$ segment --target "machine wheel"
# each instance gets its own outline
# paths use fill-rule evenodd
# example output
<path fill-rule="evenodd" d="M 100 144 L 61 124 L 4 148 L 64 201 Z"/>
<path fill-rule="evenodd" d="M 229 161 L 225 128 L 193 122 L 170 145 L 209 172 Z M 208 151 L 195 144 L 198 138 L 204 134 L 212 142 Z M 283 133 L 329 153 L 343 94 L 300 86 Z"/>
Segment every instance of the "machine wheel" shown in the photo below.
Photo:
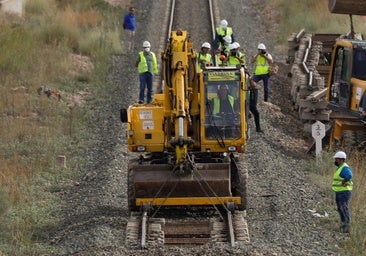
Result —
<path fill-rule="evenodd" d="M 241 211 L 243 211 L 247 209 L 248 197 L 247 189 L 248 179 L 248 170 L 246 166 L 242 164 L 238 164 L 232 157 L 231 161 L 232 183 L 232 192 L 233 196 L 236 196 L 241 198 L 242 203 L 239 205 L 237 205 L 237 209 Z"/>
<path fill-rule="evenodd" d="M 135 203 L 135 199 L 136 199 L 135 195 L 134 182 L 133 178 L 134 176 L 134 168 L 138 163 L 139 160 L 138 159 L 134 159 L 130 161 L 128 165 L 128 189 L 127 193 L 128 197 L 128 208 L 130 212 L 137 211 L 138 209 L 138 208 Z"/>
<path fill-rule="evenodd" d="M 235 192 L 236 196 L 240 196 L 241 198 L 242 204 L 238 205 L 238 210 L 243 211 L 247 209 L 248 197 L 247 187 L 248 179 L 248 171 L 246 168 L 243 170 L 239 171 L 239 178 L 240 180 L 235 190 Z"/>

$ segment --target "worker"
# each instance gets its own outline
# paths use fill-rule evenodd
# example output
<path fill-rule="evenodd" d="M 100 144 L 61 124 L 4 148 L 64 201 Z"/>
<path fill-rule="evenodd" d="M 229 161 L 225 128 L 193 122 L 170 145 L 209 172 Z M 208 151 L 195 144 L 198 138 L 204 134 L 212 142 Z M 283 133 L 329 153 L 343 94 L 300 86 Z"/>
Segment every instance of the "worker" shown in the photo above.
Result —
<path fill-rule="evenodd" d="M 252 63 L 256 63 L 254 74 L 252 78 L 254 82 L 258 83 L 259 81 L 263 80 L 264 92 L 264 101 L 266 102 L 268 101 L 269 93 L 269 81 L 270 77 L 269 70 L 270 64 L 274 63 L 273 62 L 273 59 L 271 55 L 266 51 L 266 47 L 263 43 L 259 43 L 257 49 L 257 53 L 256 55 L 252 57 L 251 61 Z"/>
<path fill-rule="evenodd" d="M 349 204 L 351 197 L 351 193 L 353 186 L 353 182 L 352 180 L 353 176 L 352 172 L 350 168 L 345 161 L 346 161 L 346 154 L 342 151 L 337 151 L 333 157 L 335 160 L 334 164 L 338 167 L 337 168 L 333 176 L 332 188 L 335 193 L 335 197 L 336 201 L 337 209 L 342 223 L 340 227 L 340 231 L 344 233 L 350 233 L 350 220 L 351 218 L 350 213 Z"/>
<path fill-rule="evenodd" d="M 217 27 L 215 31 L 215 38 L 213 42 L 213 49 L 215 53 L 217 53 L 221 51 L 222 47 L 225 43 L 224 38 L 225 36 L 229 36 L 231 39 L 230 38 L 230 43 L 234 42 L 234 36 L 233 31 L 231 27 L 228 27 L 228 23 L 227 20 L 223 19 L 220 23 L 220 27 Z"/>
<path fill-rule="evenodd" d="M 256 88 L 256 83 L 253 81 L 251 77 L 249 79 L 249 109 L 252 114 L 253 114 L 256 128 L 256 132 L 262 133 L 263 131 L 261 130 L 260 123 L 260 117 L 259 112 L 257 108 L 258 90 L 257 86 Z"/>
<path fill-rule="evenodd" d="M 201 51 L 198 53 L 197 62 L 197 73 L 201 73 L 203 67 L 212 65 L 212 56 L 209 52 L 211 48 L 211 47 L 210 43 L 206 42 L 204 42 L 201 47 Z"/>
<path fill-rule="evenodd" d="M 219 85 L 218 88 L 217 96 L 212 99 L 212 104 L 213 108 L 212 113 L 215 114 L 234 114 L 234 105 L 235 101 L 233 96 L 229 95 L 229 89 L 228 85 L 224 84 L 225 85 Z"/>
<path fill-rule="evenodd" d="M 236 66 L 238 65 L 245 66 L 245 55 L 244 53 L 240 51 L 240 44 L 236 42 L 233 43 L 229 45 L 229 53 L 227 61 L 227 65 L 230 66 Z"/>
<path fill-rule="evenodd" d="M 215 54 L 219 54 L 219 59 L 218 57 L 217 64 L 220 66 L 226 66 L 227 64 L 228 57 L 230 52 L 229 47 L 232 42 L 232 38 L 229 36 L 225 36 L 223 40 L 225 42 L 219 46 L 221 47 L 215 52 Z"/>
<path fill-rule="evenodd" d="M 123 26 L 125 38 L 126 50 L 127 53 L 131 53 L 133 51 L 134 47 L 134 38 L 136 26 L 135 12 L 135 8 L 130 6 L 129 11 L 127 14 L 126 13 L 123 19 Z"/>
<path fill-rule="evenodd" d="M 142 47 L 143 45 L 143 51 L 140 51 L 137 59 L 135 65 L 138 69 L 140 85 L 139 100 L 137 101 L 141 104 L 144 103 L 145 90 L 147 89 L 146 99 L 149 104 L 152 100 L 152 90 L 154 75 L 158 74 L 158 69 L 156 55 L 151 50 L 151 45 L 149 41 L 144 41 Z"/>
<path fill-rule="evenodd" d="M 210 106 L 211 106 L 209 111 L 213 114 L 214 118 L 218 118 L 214 123 L 214 127 L 209 127 L 208 133 L 219 135 L 225 137 L 230 137 L 232 138 L 237 136 L 236 129 L 236 118 L 234 110 L 235 106 L 235 100 L 233 96 L 229 94 L 229 86 L 225 84 L 218 86 L 217 96 L 212 99 Z"/>

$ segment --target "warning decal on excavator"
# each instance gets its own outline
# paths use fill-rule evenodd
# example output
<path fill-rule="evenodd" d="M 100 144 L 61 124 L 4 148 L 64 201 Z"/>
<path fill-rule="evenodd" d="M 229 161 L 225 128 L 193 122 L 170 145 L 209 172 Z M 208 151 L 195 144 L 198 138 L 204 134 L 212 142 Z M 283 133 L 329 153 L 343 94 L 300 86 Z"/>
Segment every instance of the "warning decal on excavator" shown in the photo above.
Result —
<path fill-rule="evenodd" d="M 150 120 L 146 121 L 143 121 L 142 125 L 142 129 L 145 130 L 154 130 L 154 121 Z"/>
<path fill-rule="evenodd" d="M 212 72 L 208 73 L 208 81 L 226 81 L 235 80 L 235 72 Z"/>
<path fill-rule="evenodd" d="M 142 120 L 151 119 L 149 120 L 153 119 L 152 114 L 152 110 L 140 110 L 139 113 L 139 118 Z"/>

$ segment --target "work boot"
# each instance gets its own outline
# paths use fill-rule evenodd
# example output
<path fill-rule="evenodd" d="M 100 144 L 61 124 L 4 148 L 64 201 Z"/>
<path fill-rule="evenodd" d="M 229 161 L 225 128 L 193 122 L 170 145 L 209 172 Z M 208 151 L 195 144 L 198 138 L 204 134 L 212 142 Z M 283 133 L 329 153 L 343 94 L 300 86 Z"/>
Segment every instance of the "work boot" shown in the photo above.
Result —
<path fill-rule="evenodd" d="M 350 225 L 346 223 L 342 223 L 342 225 L 340 227 L 340 232 L 343 233 L 350 233 Z"/>
<path fill-rule="evenodd" d="M 350 225 L 348 224 L 344 224 L 343 227 L 343 233 L 350 233 Z"/>

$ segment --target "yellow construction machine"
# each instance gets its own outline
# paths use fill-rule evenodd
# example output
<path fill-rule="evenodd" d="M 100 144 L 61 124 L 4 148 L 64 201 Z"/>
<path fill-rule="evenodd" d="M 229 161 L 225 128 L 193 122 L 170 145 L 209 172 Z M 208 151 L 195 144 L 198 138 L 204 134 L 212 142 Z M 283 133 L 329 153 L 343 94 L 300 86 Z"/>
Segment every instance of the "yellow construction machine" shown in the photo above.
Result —
<path fill-rule="evenodd" d="M 362 0 L 328 0 L 328 6 L 330 13 L 346 14 L 350 15 L 351 21 L 351 32 L 347 38 L 340 38 L 336 40 L 333 47 L 330 65 L 330 70 L 328 78 L 326 99 L 329 103 L 329 107 L 332 111 L 331 118 L 333 121 L 333 131 L 332 138 L 340 141 L 345 130 L 359 131 L 365 135 L 366 131 L 365 116 L 361 113 L 366 110 L 366 41 L 362 38 L 356 36 L 353 28 L 352 15 L 366 15 L 366 1 Z"/>
<path fill-rule="evenodd" d="M 328 8 L 331 13 L 346 14 L 350 15 L 350 32 L 345 34 L 331 34 L 327 33 L 321 34 L 309 34 L 303 29 L 298 33 L 293 33 L 289 39 L 288 63 L 292 63 L 291 72 L 291 94 L 294 106 L 304 124 L 304 131 L 311 132 L 315 121 L 324 122 L 327 132 L 326 140 L 330 139 L 325 144 L 331 148 L 336 146 L 349 147 L 359 147 L 358 144 L 366 142 L 366 134 L 365 115 L 362 113 L 366 111 L 366 42 L 361 34 L 355 33 L 353 25 L 352 15 L 366 15 L 366 0 L 328 0 Z"/>
<path fill-rule="evenodd" d="M 244 153 L 248 135 L 247 121 L 248 113 L 246 74 L 243 67 L 220 67 L 210 66 L 204 67 L 201 73 L 196 73 L 197 61 L 197 55 L 187 31 L 176 30 L 172 32 L 161 59 L 163 66 L 163 93 L 154 95 L 152 103 L 146 104 L 134 104 L 125 109 L 121 109 L 121 121 L 127 123 L 128 147 L 130 151 L 138 153 L 136 158 L 130 161 L 128 169 L 128 203 L 130 212 L 142 209 L 162 207 L 221 206 L 234 210 L 245 210 L 247 203 L 247 172 L 239 168 L 237 162 L 239 153 Z M 231 110 L 223 112 L 221 108 L 217 106 L 218 92 L 220 88 L 226 89 L 229 95 L 227 107 Z"/>

